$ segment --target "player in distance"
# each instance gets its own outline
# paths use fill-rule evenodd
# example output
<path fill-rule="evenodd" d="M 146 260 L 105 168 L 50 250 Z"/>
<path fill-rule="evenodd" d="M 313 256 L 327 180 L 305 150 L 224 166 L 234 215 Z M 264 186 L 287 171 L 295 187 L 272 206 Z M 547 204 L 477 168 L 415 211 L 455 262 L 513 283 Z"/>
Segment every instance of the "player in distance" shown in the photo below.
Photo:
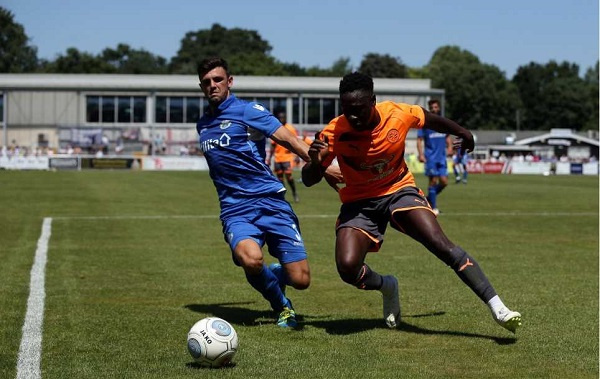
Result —
<path fill-rule="evenodd" d="M 450 136 L 429 128 L 426 126 L 417 131 L 417 148 L 419 161 L 425 163 L 425 174 L 428 178 L 429 182 L 426 196 L 433 210 L 434 214 L 438 215 L 439 211 L 437 204 L 437 197 L 448 184 L 447 161 L 447 156 L 450 156 L 452 151 L 452 144 Z M 433 99 L 428 102 L 429 111 L 437 115 L 441 115 L 441 108 L 438 99 Z"/>
<path fill-rule="evenodd" d="M 379 251 L 388 224 L 419 242 L 454 271 L 458 276 L 491 310 L 494 320 L 513 333 L 521 323 L 521 315 L 507 308 L 497 294 L 475 259 L 463 249 L 450 241 L 441 228 L 422 191 L 416 187 L 415 181 L 404 160 L 405 141 L 409 128 L 422 128 L 426 125 L 440 133 L 458 136 L 460 146 L 468 152 L 474 148 L 473 136 L 469 131 L 452 121 L 423 109 L 419 106 L 390 102 L 376 103 L 373 81 L 369 76 L 356 72 L 344 76 L 339 87 L 342 115 L 332 120 L 312 143 L 309 152 L 311 161 L 303 167 L 302 174 L 303 184 L 310 186 L 320 181 L 324 172 L 336 157 L 346 184 L 339 192 L 342 204 L 336 225 L 335 259 L 338 272 L 343 281 L 363 290 L 380 290 L 383 296 L 383 316 L 387 327 L 394 328 L 400 323 L 401 312 L 397 279 L 391 275 L 383 276 L 371 269 L 365 262 L 368 251 Z"/>

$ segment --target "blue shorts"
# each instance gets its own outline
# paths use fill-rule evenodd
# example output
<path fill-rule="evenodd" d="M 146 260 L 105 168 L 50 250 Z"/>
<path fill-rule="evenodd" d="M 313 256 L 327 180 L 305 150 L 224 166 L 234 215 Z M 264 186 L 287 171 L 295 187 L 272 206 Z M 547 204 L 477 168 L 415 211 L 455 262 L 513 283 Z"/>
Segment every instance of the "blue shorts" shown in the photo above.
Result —
<path fill-rule="evenodd" d="M 425 168 L 425 172 L 426 176 L 431 177 L 443 177 L 448 176 L 447 169 L 447 164 L 446 160 L 442 161 L 434 162 L 426 161 Z"/>
<path fill-rule="evenodd" d="M 228 216 L 222 219 L 223 231 L 225 240 L 229 245 L 232 252 L 240 241 L 247 239 L 253 239 L 261 248 L 266 243 L 268 247 L 269 254 L 278 259 L 281 264 L 295 262 L 307 259 L 307 255 L 301 235 L 299 222 L 289 203 L 284 199 L 284 192 L 264 197 L 249 198 L 238 205 L 235 215 L 228 211 Z M 240 264 L 231 254 L 235 264 Z"/>

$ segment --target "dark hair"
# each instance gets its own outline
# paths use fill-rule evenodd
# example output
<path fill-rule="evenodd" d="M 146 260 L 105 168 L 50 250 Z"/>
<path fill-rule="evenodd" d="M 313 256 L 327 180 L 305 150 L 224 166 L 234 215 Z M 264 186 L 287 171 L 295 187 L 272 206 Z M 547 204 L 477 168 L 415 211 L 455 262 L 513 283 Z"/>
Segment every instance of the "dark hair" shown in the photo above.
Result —
<path fill-rule="evenodd" d="M 440 104 L 439 100 L 435 99 L 432 99 L 428 101 L 428 106 L 431 107 L 432 105 L 437 103 L 438 105 Z"/>
<path fill-rule="evenodd" d="M 226 60 L 220 57 L 210 57 L 202 60 L 197 66 L 197 72 L 199 77 L 201 78 L 208 72 L 215 68 L 220 67 L 224 69 L 229 77 L 229 73 L 228 64 Z"/>
<path fill-rule="evenodd" d="M 358 72 L 353 72 L 344 76 L 340 82 L 339 91 L 340 95 L 358 90 L 368 91 L 368 92 L 372 93 L 374 88 L 373 79 L 369 76 L 365 74 Z"/>

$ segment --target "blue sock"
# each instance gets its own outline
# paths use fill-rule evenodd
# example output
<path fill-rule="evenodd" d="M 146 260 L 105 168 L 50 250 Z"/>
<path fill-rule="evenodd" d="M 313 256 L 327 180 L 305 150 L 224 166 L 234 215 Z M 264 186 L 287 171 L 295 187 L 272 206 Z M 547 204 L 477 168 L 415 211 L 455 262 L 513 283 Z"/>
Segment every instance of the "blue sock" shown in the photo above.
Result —
<path fill-rule="evenodd" d="M 463 175 L 463 181 L 467 182 L 465 181 L 467 181 L 468 173 L 465 168 Z"/>
<path fill-rule="evenodd" d="M 441 185 L 443 184 L 439 184 L 435 186 L 436 194 L 436 196 L 440 194 L 445 187 L 445 186 Z"/>
<path fill-rule="evenodd" d="M 250 275 L 246 274 L 247 281 L 251 284 L 252 287 L 262 294 L 265 299 L 269 302 L 273 310 L 278 312 L 282 310 L 284 306 L 288 306 L 288 300 L 282 292 L 279 286 L 279 282 L 277 278 L 270 269 L 263 264 L 261 272 L 257 275 Z"/>
<path fill-rule="evenodd" d="M 428 193 L 427 198 L 432 208 L 437 208 L 437 204 L 436 200 L 437 194 L 437 186 L 432 186 L 428 187 Z"/>

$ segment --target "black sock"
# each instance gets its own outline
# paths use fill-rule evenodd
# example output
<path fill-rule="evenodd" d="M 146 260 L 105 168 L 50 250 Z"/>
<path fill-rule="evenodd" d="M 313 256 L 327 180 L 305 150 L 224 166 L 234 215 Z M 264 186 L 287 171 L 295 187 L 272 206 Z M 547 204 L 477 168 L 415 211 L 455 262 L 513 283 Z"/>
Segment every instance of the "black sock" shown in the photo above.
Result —
<path fill-rule="evenodd" d="M 496 292 L 476 261 L 468 253 L 458 246 L 455 246 L 451 251 L 452 262 L 450 266 L 464 283 L 486 304 L 492 297 L 496 296 Z"/>
<path fill-rule="evenodd" d="M 383 279 L 381 275 L 376 272 L 372 271 L 368 265 L 364 264 L 361 268 L 354 284 L 357 288 L 365 290 L 379 290 L 383 283 Z"/>

